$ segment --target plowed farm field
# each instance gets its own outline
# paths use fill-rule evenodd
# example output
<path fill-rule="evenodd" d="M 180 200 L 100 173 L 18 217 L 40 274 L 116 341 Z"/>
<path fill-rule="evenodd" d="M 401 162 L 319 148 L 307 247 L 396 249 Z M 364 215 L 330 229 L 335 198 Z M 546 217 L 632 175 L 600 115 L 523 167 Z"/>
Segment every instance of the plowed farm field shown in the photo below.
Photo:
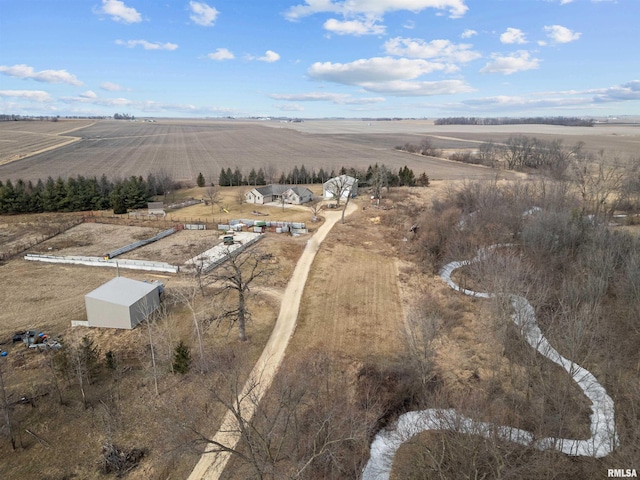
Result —
<path fill-rule="evenodd" d="M 57 122 L 41 121 L 0 122 L 0 165 L 12 162 L 40 153 L 64 146 L 79 140 L 79 138 L 68 134 L 92 124 L 94 121 L 84 120 L 76 120 L 74 121 L 61 121 Z"/>
<path fill-rule="evenodd" d="M 35 181 L 50 175 L 65 178 L 78 175 L 117 178 L 163 172 L 170 174 L 174 179 L 194 183 L 198 173 L 202 172 L 207 182 L 217 183 L 221 168 L 239 168 L 246 174 L 253 168 L 273 166 L 278 173 L 289 171 L 295 165 L 318 169 L 337 170 L 342 166 L 366 167 L 375 163 L 384 164 L 396 170 L 406 165 L 418 175 L 424 171 L 433 179 L 493 177 L 495 172 L 485 168 L 444 161 L 394 150 L 395 146 L 408 142 L 419 143 L 422 137 L 414 128 L 406 131 L 385 131 L 354 133 L 346 135 L 330 133 L 311 134 L 298 131 L 285 124 L 228 120 L 211 121 L 199 120 L 159 120 L 155 122 L 137 122 L 104 120 L 66 134 L 79 140 L 61 147 L 15 160 L 0 166 L 0 179 L 19 179 Z M 36 122 L 24 122 L 19 128 L 27 130 Z M 12 155 L 10 148 L 4 155 Z"/>

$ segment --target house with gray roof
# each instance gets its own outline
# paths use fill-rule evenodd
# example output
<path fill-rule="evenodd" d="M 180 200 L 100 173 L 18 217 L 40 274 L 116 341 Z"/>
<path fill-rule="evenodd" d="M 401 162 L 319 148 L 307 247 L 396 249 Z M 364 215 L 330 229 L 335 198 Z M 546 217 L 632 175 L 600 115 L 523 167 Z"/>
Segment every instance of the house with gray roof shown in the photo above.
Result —
<path fill-rule="evenodd" d="M 285 203 L 298 205 L 306 203 L 312 200 L 313 196 L 313 192 L 306 187 L 298 186 L 271 184 L 266 186 L 256 187 L 245 193 L 245 199 L 246 203 L 264 204 L 272 202 L 280 202 L 284 199 Z"/>

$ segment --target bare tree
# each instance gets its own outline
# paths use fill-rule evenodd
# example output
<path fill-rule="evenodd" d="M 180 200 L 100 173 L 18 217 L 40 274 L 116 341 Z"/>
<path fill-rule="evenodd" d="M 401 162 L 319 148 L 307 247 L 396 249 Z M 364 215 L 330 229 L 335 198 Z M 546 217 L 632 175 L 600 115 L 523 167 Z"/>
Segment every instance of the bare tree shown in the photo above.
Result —
<path fill-rule="evenodd" d="M 311 210 L 313 216 L 312 217 L 312 221 L 314 222 L 318 221 L 318 216 L 319 212 L 323 209 L 322 201 L 322 197 L 316 197 L 314 196 L 311 201 L 307 203 L 307 207 Z"/>
<path fill-rule="evenodd" d="M 214 439 L 202 434 L 198 423 L 192 422 L 187 426 L 197 443 L 205 443 L 207 452 L 223 452 L 236 458 L 235 476 L 239 478 L 287 478 L 291 479 L 340 478 L 354 478 L 358 476 L 368 444 L 366 412 L 356 407 L 350 395 L 345 376 L 332 370 L 330 360 L 322 354 L 313 354 L 281 369 L 267 393 L 263 395 L 265 388 L 260 381 L 260 374 L 243 385 L 243 376 L 237 364 L 221 371 L 223 376 L 222 387 L 211 390 L 211 395 L 233 416 L 233 422 L 225 423 Z"/>
<path fill-rule="evenodd" d="M 573 178 L 577 187 L 582 200 L 582 214 L 591 213 L 597 219 L 612 215 L 621 199 L 617 194 L 621 189 L 626 173 L 616 158 L 610 165 L 601 150 L 593 168 L 585 160 L 573 162 Z"/>
<path fill-rule="evenodd" d="M 1 405 L 4 415 L 5 425 L 7 429 L 12 447 L 13 450 L 16 450 L 16 441 L 14 433 L 13 425 L 10 412 L 10 406 L 4 380 L 2 364 L 5 360 L 0 359 L 0 395 Z"/>
<path fill-rule="evenodd" d="M 218 205 L 219 199 L 219 190 L 212 185 L 205 188 L 205 203 L 210 204 L 212 209 L 212 216 L 215 212 L 214 206 Z"/>
<path fill-rule="evenodd" d="M 378 166 L 376 165 L 373 170 L 373 173 L 370 180 L 370 184 L 372 188 L 372 194 L 377 200 L 378 206 L 382 196 L 383 190 L 385 187 L 389 190 L 389 171 L 385 164 Z"/>
<path fill-rule="evenodd" d="M 246 201 L 245 194 L 247 190 L 247 189 L 241 186 L 237 189 L 236 196 L 236 202 L 240 205 L 241 205 Z"/>
<path fill-rule="evenodd" d="M 178 290 L 174 290 L 173 292 L 180 301 L 188 308 L 191 313 L 194 325 L 198 345 L 200 361 L 200 373 L 205 373 L 205 359 L 202 335 L 202 328 L 200 319 L 198 317 L 202 315 L 197 309 L 197 304 L 198 288 L 194 286 Z"/>
<path fill-rule="evenodd" d="M 326 187 L 326 191 L 329 192 L 336 201 L 337 206 L 339 206 L 341 198 L 347 194 L 347 199 L 350 196 L 355 182 L 357 181 L 346 175 L 340 175 L 328 181 Z"/>
<path fill-rule="evenodd" d="M 425 292 L 421 301 L 412 308 L 407 317 L 405 325 L 404 342 L 409 363 L 413 366 L 414 371 L 419 375 L 422 385 L 425 386 L 434 379 L 434 364 L 435 348 L 434 343 L 438 333 L 442 321 L 437 306 L 437 300 L 431 295 Z"/>
<path fill-rule="evenodd" d="M 270 184 L 274 183 L 276 178 L 278 174 L 278 170 L 276 166 L 271 163 L 269 163 L 265 165 L 264 170 L 265 176 L 268 183 Z"/>
<path fill-rule="evenodd" d="M 264 279 L 274 273 L 274 268 L 265 261 L 270 257 L 260 250 L 231 251 L 227 249 L 228 260 L 209 275 L 209 280 L 218 284 L 216 294 L 226 294 L 233 292 L 236 296 L 236 307 L 225 312 L 225 316 L 238 326 L 239 339 L 243 342 L 247 340 L 246 331 L 246 324 L 251 316 L 247 304 L 247 300 L 250 293 L 250 286 L 259 279 Z"/>

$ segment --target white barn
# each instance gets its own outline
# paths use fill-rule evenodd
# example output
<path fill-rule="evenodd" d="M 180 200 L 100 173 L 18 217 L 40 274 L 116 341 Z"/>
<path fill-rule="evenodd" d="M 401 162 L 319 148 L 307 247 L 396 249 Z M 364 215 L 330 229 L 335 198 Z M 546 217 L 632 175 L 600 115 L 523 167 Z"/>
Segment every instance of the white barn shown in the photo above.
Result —
<path fill-rule="evenodd" d="M 254 188 L 245 193 L 245 201 L 248 203 L 263 204 L 273 202 L 279 202 L 284 198 L 285 203 L 294 204 L 302 204 L 311 201 L 313 197 L 313 192 L 307 188 L 301 186 L 279 185 L 275 184 Z"/>
<path fill-rule="evenodd" d="M 344 174 L 330 179 L 323 184 L 323 197 L 327 199 L 332 199 L 339 195 L 341 199 L 346 199 L 348 196 L 355 197 L 358 191 L 358 180 L 355 178 Z"/>
<path fill-rule="evenodd" d="M 86 295 L 85 300 L 88 321 L 87 325 L 91 327 L 98 327 L 132 329 L 139 323 L 143 321 L 160 306 L 160 290 L 162 286 L 160 283 L 147 283 L 123 277 L 116 277 Z"/>

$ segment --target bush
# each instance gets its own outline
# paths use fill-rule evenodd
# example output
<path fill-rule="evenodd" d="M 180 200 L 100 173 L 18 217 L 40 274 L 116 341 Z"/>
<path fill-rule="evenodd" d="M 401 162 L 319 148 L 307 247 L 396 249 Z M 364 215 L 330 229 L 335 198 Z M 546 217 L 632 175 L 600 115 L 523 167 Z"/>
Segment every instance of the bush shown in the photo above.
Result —
<path fill-rule="evenodd" d="M 173 369 L 175 373 L 185 374 L 189 371 L 191 363 L 191 359 L 190 350 L 188 346 L 181 340 L 175 348 L 174 352 L 173 361 Z"/>

